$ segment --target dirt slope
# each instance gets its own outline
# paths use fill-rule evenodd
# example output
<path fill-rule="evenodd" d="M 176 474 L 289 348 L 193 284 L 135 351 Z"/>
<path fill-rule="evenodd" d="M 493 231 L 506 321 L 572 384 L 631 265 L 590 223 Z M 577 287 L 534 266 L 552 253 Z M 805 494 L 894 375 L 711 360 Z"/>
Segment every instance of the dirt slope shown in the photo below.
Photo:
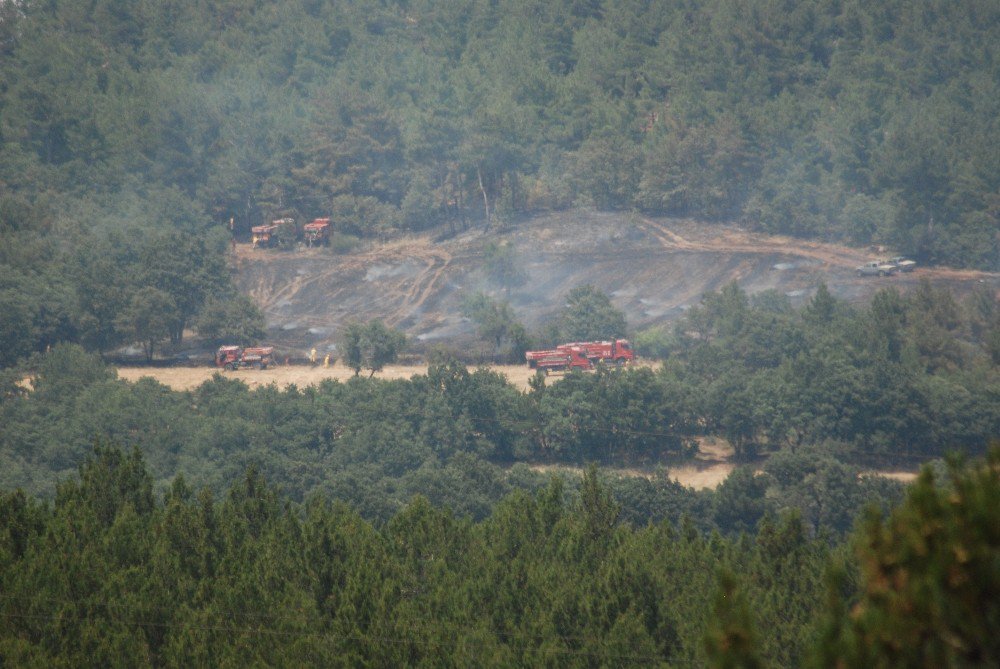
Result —
<path fill-rule="evenodd" d="M 568 290 L 589 282 L 607 292 L 635 329 L 674 320 L 705 293 L 735 279 L 750 294 L 774 288 L 800 303 L 809 298 L 821 280 L 839 297 L 854 302 L 863 302 L 879 289 L 893 284 L 905 293 L 925 277 L 948 286 L 961 295 L 980 282 L 1000 289 L 1000 274 L 939 268 L 918 268 L 914 273 L 881 279 L 855 277 L 854 268 L 872 257 L 869 251 L 839 245 L 752 233 L 731 226 L 709 225 L 683 220 L 655 220 L 639 216 L 588 212 L 561 212 L 532 219 L 501 235 L 513 245 L 529 281 L 510 292 L 509 299 L 520 319 L 531 329 L 559 311 Z M 268 322 L 270 343 L 296 356 L 315 345 L 320 351 L 333 349 L 338 330 L 349 320 L 379 318 L 406 331 L 417 348 L 437 342 L 464 346 L 474 341 L 474 326 L 459 314 L 459 304 L 464 294 L 480 290 L 505 298 L 504 291 L 483 272 L 483 247 L 499 237 L 473 230 L 437 243 L 429 236 L 415 236 L 340 256 L 323 249 L 302 249 L 286 252 L 238 247 L 234 257 L 238 285 L 264 309 Z"/>

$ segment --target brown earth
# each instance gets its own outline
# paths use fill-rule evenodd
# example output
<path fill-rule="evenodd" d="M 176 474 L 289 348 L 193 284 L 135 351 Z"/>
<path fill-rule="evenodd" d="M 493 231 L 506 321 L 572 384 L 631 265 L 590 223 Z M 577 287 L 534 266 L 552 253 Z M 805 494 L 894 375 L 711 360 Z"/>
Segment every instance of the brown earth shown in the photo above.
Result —
<path fill-rule="evenodd" d="M 634 477 L 652 479 L 664 477 L 694 489 L 713 489 L 719 486 L 737 466 L 734 460 L 734 452 L 730 445 L 723 440 L 714 438 L 700 438 L 698 453 L 695 457 L 679 465 L 662 465 L 651 468 L 630 467 L 626 468 L 602 467 L 603 472 L 622 477 Z M 530 466 L 535 471 L 546 473 L 564 473 L 582 477 L 585 468 L 562 465 L 543 465 Z"/>
<path fill-rule="evenodd" d="M 341 364 L 333 363 L 328 367 L 293 364 L 289 365 L 280 365 L 263 370 L 222 371 L 212 367 L 121 367 L 117 369 L 119 378 L 132 382 L 144 377 L 150 377 L 175 390 L 190 390 L 209 380 L 217 373 L 227 378 L 239 379 L 252 388 L 274 384 L 282 389 L 293 384 L 301 388 L 317 384 L 326 379 L 344 382 L 354 375 L 353 370 Z M 519 389 L 528 390 L 528 380 L 534 372 L 526 366 L 491 366 L 490 368 L 506 376 L 509 382 Z M 408 379 L 415 375 L 426 374 L 427 365 L 390 365 L 373 376 L 382 379 Z M 366 377 L 368 372 L 362 372 Z"/>
<path fill-rule="evenodd" d="M 626 314 L 630 327 L 637 329 L 672 322 L 705 294 L 734 280 L 751 295 L 771 288 L 789 296 L 795 305 L 807 301 L 822 281 L 836 297 L 857 303 L 866 301 L 879 289 L 892 285 L 906 293 L 924 278 L 948 287 L 960 296 L 981 283 L 1000 290 L 1000 274 L 942 268 L 919 268 L 911 273 L 883 278 L 856 277 L 854 268 L 874 256 L 868 249 L 749 232 L 731 225 L 710 225 L 687 220 L 646 218 L 641 216 L 578 211 L 549 214 L 527 221 L 499 235 L 472 230 L 438 242 L 430 236 L 413 236 L 342 255 L 320 248 L 284 252 L 239 245 L 233 257 L 238 286 L 259 304 L 267 317 L 269 342 L 282 353 L 300 357 L 314 345 L 321 353 L 334 350 L 337 333 L 348 321 L 378 318 L 407 332 L 413 349 L 419 352 L 436 343 L 466 348 L 488 361 L 491 351 L 475 337 L 475 325 L 461 315 L 459 306 L 464 295 L 480 291 L 509 300 L 518 318 L 533 330 L 559 311 L 568 292 L 577 285 L 592 284 L 611 296 L 613 304 Z M 511 244 L 528 280 L 508 294 L 484 272 L 484 248 L 490 241 L 506 240 Z"/>

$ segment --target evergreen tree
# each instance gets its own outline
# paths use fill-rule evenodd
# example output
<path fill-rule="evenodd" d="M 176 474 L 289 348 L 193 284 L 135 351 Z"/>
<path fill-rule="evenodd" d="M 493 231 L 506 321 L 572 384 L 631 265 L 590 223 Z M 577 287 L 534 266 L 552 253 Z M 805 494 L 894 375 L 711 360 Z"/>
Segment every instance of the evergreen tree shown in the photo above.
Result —
<path fill-rule="evenodd" d="M 938 481 L 931 469 L 926 467 L 907 495 L 906 501 L 885 520 L 872 513 L 860 530 L 857 547 L 863 583 L 859 601 L 853 606 L 847 621 L 830 619 L 823 642 L 817 649 L 816 663 L 826 666 L 843 662 L 849 665 L 886 666 L 985 666 L 997 663 L 1000 651 L 994 630 L 998 615 L 1000 572 L 996 566 L 1000 543 L 998 511 L 1000 498 L 1000 448 L 994 447 L 983 463 L 962 466 L 953 460 L 949 465 L 947 480 Z M 827 615 L 843 618 L 844 608 L 838 604 Z"/>
<path fill-rule="evenodd" d="M 624 314 L 613 307 L 608 296 L 593 286 L 585 285 L 570 290 L 566 304 L 560 315 L 559 329 L 560 337 L 566 341 L 588 341 L 612 339 L 625 336 L 627 328 Z"/>

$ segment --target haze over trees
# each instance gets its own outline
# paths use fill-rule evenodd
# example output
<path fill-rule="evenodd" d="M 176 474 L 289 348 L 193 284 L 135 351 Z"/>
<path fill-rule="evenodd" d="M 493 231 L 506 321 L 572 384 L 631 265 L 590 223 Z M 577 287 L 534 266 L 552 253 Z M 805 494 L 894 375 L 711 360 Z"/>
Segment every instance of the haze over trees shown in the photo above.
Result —
<path fill-rule="evenodd" d="M 584 206 L 740 222 L 760 230 L 865 243 L 886 243 L 923 261 L 997 269 L 1000 263 L 997 215 L 1000 7 L 979 0 L 864 3 L 833 0 L 798 2 L 711 0 L 683 3 L 531 1 L 367 2 L 240 0 L 207 3 L 28 1 L 4 2 L 0 19 L 0 257 L 5 326 L 32 335 L 2 348 L 7 358 L 69 339 L 99 349 L 139 335 L 116 327 L 133 293 L 119 279 L 129 262 L 152 262 L 137 284 L 164 290 L 174 300 L 170 339 L 175 343 L 204 300 L 205 287 L 179 285 L 169 276 L 178 261 L 198 264 L 178 274 L 192 281 L 192 271 L 223 292 L 212 267 L 230 220 L 239 236 L 270 218 L 331 216 L 338 238 L 441 226 L 507 226 L 532 210 Z"/>
<path fill-rule="evenodd" d="M 110 223 L 134 218 L 209 225 L 235 219 L 240 228 L 280 214 L 330 215 L 341 231 L 372 234 L 391 228 L 419 229 L 453 218 L 502 218 L 524 210 L 584 204 L 708 219 L 737 218 L 768 231 L 893 244 L 926 260 L 996 268 L 997 121 L 996 54 L 1000 10 L 991 2 L 863 3 L 817 0 L 794 4 L 708 0 L 685 4 L 601 2 L 399 2 L 231 1 L 184 6 L 100 1 L 89 12 L 68 1 L 4 3 L 1 179 L 9 195 L 41 207 L 64 228 L 89 227 L 99 210 Z"/>
<path fill-rule="evenodd" d="M 357 378 L 305 388 L 258 388 L 221 374 L 190 392 L 119 380 L 97 353 L 135 344 L 145 357 L 182 345 L 192 328 L 206 341 L 253 342 L 265 326 L 259 310 L 235 292 L 224 258 L 229 243 L 270 218 L 331 216 L 335 249 L 405 231 L 504 230 L 536 210 L 584 207 L 743 224 L 756 230 L 864 244 L 886 243 L 925 262 L 999 270 L 1000 6 L 989 0 L 861 3 L 854 0 L 634 2 L 503 0 L 216 0 L 18 0 L 0 5 L 0 665 L 157 665 L 671 665 L 996 664 L 998 455 L 988 444 L 1000 434 L 1000 307 L 988 286 L 960 301 L 927 282 L 905 296 L 890 288 L 860 308 L 835 299 L 822 285 L 801 311 L 776 292 L 748 296 L 734 282 L 706 295 L 672 328 L 638 333 L 638 350 L 666 359 L 662 367 L 574 373 L 520 391 L 495 372 L 441 357 L 408 381 L 369 378 L 404 346 L 399 334 L 377 320 L 344 328 L 342 354 Z M 569 293 L 563 316 L 539 337 L 569 341 L 625 334 L 627 324 L 601 291 L 585 285 Z M 715 491 L 685 489 L 655 465 L 685 463 L 702 440 L 718 437 L 732 444 L 741 465 Z M 529 339 L 509 303 L 478 293 L 464 305 L 495 356 L 517 356 Z M 943 458 L 955 451 L 986 460 L 928 470 L 910 491 L 869 469 Z M 510 247 L 497 242 L 484 254 L 483 275 L 502 292 L 524 277 Z M 542 476 L 538 466 L 586 467 L 581 476 Z M 644 478 L 603 474 L 596 466 L 643 467 Z"/>

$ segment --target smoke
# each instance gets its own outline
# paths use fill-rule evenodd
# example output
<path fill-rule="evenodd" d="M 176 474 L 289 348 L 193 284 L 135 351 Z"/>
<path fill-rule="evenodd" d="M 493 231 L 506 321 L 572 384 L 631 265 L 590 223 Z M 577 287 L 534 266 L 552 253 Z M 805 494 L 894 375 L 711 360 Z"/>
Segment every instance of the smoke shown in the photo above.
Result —
<path fill-rule="evenodd" d="M 383 264 L 381 263 L 369 267 L 364 277 L 364 281 L 369 282 L 374 282 L 382 279 L 402 277 L 411 278 L 418 276 L 420 272 L 421 268 L 415 260 L 411 259 L 407 259 L 398 265 Z"/>

